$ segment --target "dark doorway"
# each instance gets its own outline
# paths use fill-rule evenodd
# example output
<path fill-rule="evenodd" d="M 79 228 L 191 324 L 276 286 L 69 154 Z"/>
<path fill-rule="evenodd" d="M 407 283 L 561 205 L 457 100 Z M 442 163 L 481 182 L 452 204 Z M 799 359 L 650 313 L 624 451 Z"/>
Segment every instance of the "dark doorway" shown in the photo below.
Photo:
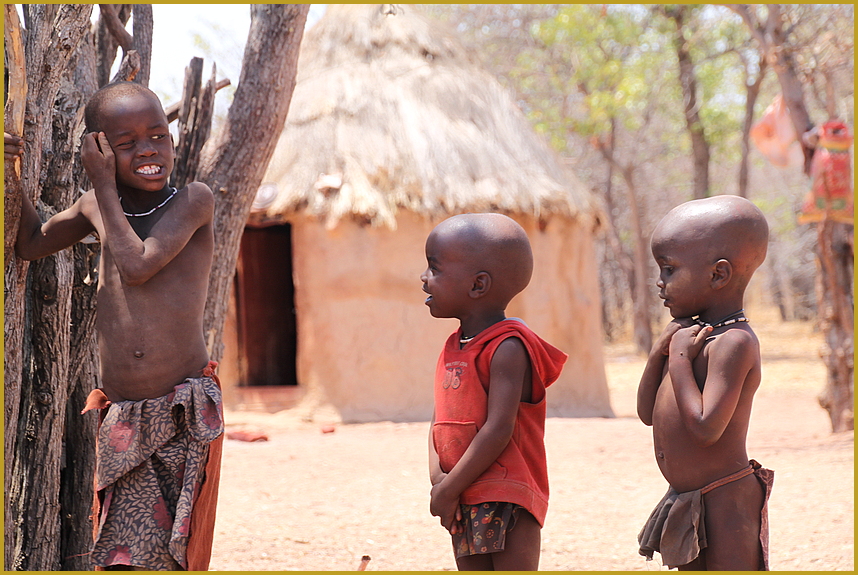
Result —
<path fill-rule="evenodd" d="M 242 384 L 252 386 L 297 385 L 296 367 L 297 333 L 292 270 L 291 226 L 286 224 L 261 228 L 245 228 L 241 241 L 235 279 L 238 324 L 239 366 Z"/>

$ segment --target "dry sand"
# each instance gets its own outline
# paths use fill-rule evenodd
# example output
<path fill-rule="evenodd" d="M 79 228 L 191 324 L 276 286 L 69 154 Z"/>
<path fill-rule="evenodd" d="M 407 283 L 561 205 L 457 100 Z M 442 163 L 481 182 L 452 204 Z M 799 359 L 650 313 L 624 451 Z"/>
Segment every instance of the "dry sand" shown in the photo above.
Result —
<path fill-rule="evenodd" d="M 226 441 L 212 564 L 212 570 L 356 570 L 363 554 L 372 557 L 367 570 L 455 570 L 448 534 L 428 512 L 427 442 L 428 422 L 336 425 L 333 433 L 322 433 L 324 415 L 312 423 L 303 422 L 292 410 L 278 413 L 227 412 L 228 429 L 263 430 L 271 439 L 265 442 Z M 853 433 L 831 434 L 827 414 L 815 400 L 825 381 L 825 369 L 818 356 L 821 338 L 808 323 L 782 323 L 770 310 L 750 315 L 763 347 L 763 381 L 756 397 L 748 441 L 749 455 L 775 471 L 775 484 L 770 505 L 771 542 L 770 563 L 773 570 L 854 570 L 854 464 Z M 606 346 L 606 369 L 616 418 L 549 418 L 545 429 L 551 487 L 551 504 L 542 537 L 541 570 L 664 570 L 657 561 L 648 562 L 637 554 L 636 534 L 667 487 L 653 460 L 651 433 L 635 416 L 635 390 L 644 362 L 627 343 Z"/>

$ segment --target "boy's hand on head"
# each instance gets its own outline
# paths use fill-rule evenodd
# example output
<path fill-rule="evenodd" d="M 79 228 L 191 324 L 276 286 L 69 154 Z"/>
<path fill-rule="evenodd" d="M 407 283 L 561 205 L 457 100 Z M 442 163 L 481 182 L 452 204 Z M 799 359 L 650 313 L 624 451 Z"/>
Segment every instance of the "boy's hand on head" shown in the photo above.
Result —
<path fill-rule="evenodd" d="M 12 160 L 23 155 L 23 146 L 24 142 L 23 138 L 4 132 L 4 160 Z"/>
<path fill-rule="evenodd" d="M 116 171 L 114 154 L 104 132 L 91 132 L 85 135 L 81 150 L 81 159 L 86 173 L 93 185 L 97 188 L 103 185 L 115 185 L 115 175 Z"/>
<path fill-rule="evenodd" d="M 710 326 L 703 327 L 696 324 L 689 327 L 684 327 L 678 330 L 670 340 L 669 349 L 669 355 L 673 357 L 686 357 L 690 360 L 695 359 L 702 349 L 706 339 L 714 329 Z"/>

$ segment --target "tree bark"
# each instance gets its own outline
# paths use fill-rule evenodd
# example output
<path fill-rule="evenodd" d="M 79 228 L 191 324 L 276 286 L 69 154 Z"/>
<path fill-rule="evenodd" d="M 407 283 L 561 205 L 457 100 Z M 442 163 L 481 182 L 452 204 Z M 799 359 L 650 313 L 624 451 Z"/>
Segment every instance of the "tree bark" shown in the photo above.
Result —
<path fill-rule="evenodd" d="M 212 188 L 216 199 L 214 225 L 216 257 L 212 269 L 204 321 L 204 327 L 210 356 L 217 361 L 223 354 L 222 334 L 241 236 L 254 198 L 284 125 L 295 82 L 298 54 L 309 5 L 251 5 L 251 24 L 239 81 L 225 124 L 217 139 L 211 139 L 204 147 L 197 179 L 206 183 Z"/>
<path fill-rule="evenodd" d="M 20 402 L 20 393 L 23 358 L 20 352 L 24 334 L 23 311 L 23 281 L 29 264 L 14 257 L 14 243 L 18 228 L 23 190 L 21 179 L 21 160 L 5 161 L 4 180 L 5 266 L 4 275 L 5 287 L 4 310 L 4 459 L 5 463 L 4 484 L 4 513 L 5 565 L 8 570 L 13 563 L 14 555 L 12 551 L 16 542 L 13 500 L 10 496 L 12 480 L 11 464 L 17 439 L 17 425 Z M 27 87 L 26 68 L 22 32 L 15 5 L 6 4 L 4 8 L 5 61 L 8 78 L 4 116 L 4 129 L 15 135 L 23 136 Z"/>
<path fill-rule="evenodd" d="M 217 90 L 216 68 L 213 64 L 211 78 L 203 88 L 202 82 L 203 62 L 202 58 L 193 58 L 186 70 L 182 99 L 180 103 L 178 117 L 178 142 L 176 148 L 175 170 L 172 176 L 172 185 L 180 189 L 196 179 L 202 149 L 209 138 L 214 110 L 214 97 Z"/>
<path fill-rule="evenodd" d="M 77 244 L 71 249 L 74 266 L 70 325 L 69 366 L 69 398 L 66 405 L 66 423 L 64 431 L 60 489 L 61 543 L 61 569 L 66 570 L 91 570 L 90 550 L 92 545 L 93 524 L 89 519 L 92 512 L 95 464 L 95 443 L 98 415 L 94 412 L 80 413 L 89 392 L 100 385 L 99 364 L 95 328 L 97 276 L 96 270 L 100 244 L 87 242 Z M 96 48 L 93 35 L 89 32 L 82 42 L 75 61 L 70 66 L 67 81 L 56 106 L 69 118 L 69 148 L 74 153 L 66 160 L 71 167 L 72 190 L 88 189 L 88 183 L 77 149 L 84 128 L 82 114 L 84 105 L 98 88 L 96 76 Z"/>
<path fill-rule="evenodd" d="M 30 265 L 13 257 L 6 261 L 5 455 L 6 459 L 5 556 L 7 569 L 44 570 L 88 569 L 92 527 L 86 520 L 91 510 L 96 414 L 79 415 L 83 401 L 97 379 L 98 366 L 94 340 L 94 306 L 97 247 L 81 244 Z M 45 218 L 71 204 L 85 179 L 76 152 L 80 140 L 83 104 L 97 87 L 105 83 L 115 49 L 101 34 L 84 44 L 74 80 L 64 74 L 89 27 L 92 5 L 29 5 L 24 8 L 28 26 L 25 52 L 27 91 L 21 91 L 22 82 L 11 76 L 10 101 L 14 107 L 16 89 L 27 95 L 23 131 L 25 146 L 19 183 Z M 298 50 L 308 6 L 254 6 L 252 26 L 241 84 L 230 117 L 230 136 L 222 140 L 229 150 L 210 147 L 207 179 L 216 190 L 236 190 L 228 199 L 243 198 L 248 209 L 282 128 L 294 84 Z M 20 203 L 7 202 L 6 225 L 14 230 L 20 218 Z M 245 219 L 237 218 L 232 223 L 237 244 Z M 248 145 L 245 134 L 267 134 Z M 6 237 L 6 251 L 13 247 L 14 235 Z M 14 47 L 7 41 L 7 63 Z M 10 109 L 7 105 L 7 126 L 12 126 Z M 224 276 L 230 280 L 235 259 Z M 69 82 L 58 98 L 61 82 Z M 6 195 L 14 190 L 7 184 Z"/>
<path fill-rule="evenodd" d="M 66 404 L 69 390 L 69 331 L 73 267 L 71 253 L 67 250 L 29 266 L 29 277 L 24 277 L 28 266 L 15 259 L 7 262 L 6 272 L 7 381 L 6 412 L 14 411 L 16 402 L 18 412 L 14 419 L 6 421 L 6 468 L 6 569 L 55 570 L 60 567 L 61 534 L 59 505 L 60 473 Z M 26 109 L 23 134 L 25 145 L 21 174 L 23 190 L 42 213 L 53 213 L 68 206 L 76 189 L 70 182 L 70 170 L 61 168 L 71 157 L 69 117 L 52 110 L 64 71 L 89 27 L 90 5 L 27 5 L 25 11 L 28 28 L 25 48 L 27 77 Z M 20 214 L 19 203 L 10 223 L 16 227 Z"/>
<path fill-rule="evenodd" d="M 854 360 L 854 303 L 852 298 L 853 258 L 854 252 L 851 232 L 846 225 L 827 220 L 817 223 L 818 247 L 819 293 L 818 297 L 820 326 L 824 336 L 822 356 L 827 368 L 828 375 L 825 388 L 818 399 L 821 406 L 828 411 L 833 433 L 854 430 L 854 392 L 853 388 Z"/>
<path fill-rule="evenodd" d="M 131 14 L 131 5 L 123 4 L 110 5 L 111 13 L 100 13 L 95 34 L 97 62 L 96 67 L 98 85 L 103 86 L 110 82 L 110 71 L 116 58 L 117 48 L 121 45 L 110 31 L 108 20 L 112 14 L 117 17 L 123 29 Z"/>
<path fill-rule="evenodd" d="M 137 51 L 140 56 L 140 71 L 134 80 L 142 85 L 148 87 L 151 69 L 151 60 L 153 28 L 154 24 L 151 4 L 139 4 L 133 6 L 132 10 L 133 16 L 133 48 Z"/>

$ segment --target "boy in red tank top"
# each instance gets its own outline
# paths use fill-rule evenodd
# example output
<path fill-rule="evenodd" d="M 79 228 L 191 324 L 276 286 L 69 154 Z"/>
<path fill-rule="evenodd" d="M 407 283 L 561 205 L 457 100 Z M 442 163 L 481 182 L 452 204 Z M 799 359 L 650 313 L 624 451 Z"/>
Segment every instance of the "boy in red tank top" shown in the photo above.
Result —
<path fill-rule="evenodd" d="M 547 511 L 548 483 L 543 437 L 546 412 L 545 389 L 557 379 L 568 356 L 536 336 L 520 319 L 506 319 L 505 310 L 511 299 L 529 284 L 534 260 L 526 233 L 515 221 L 501 214 L 465 214 L 446 219 L 433 230 L 426 242 L 427 269 L 421 276 L 430 312 L 436 318 L 459 318 L 461 327 L 448 338 L 437 364 L 434 389 L 435 409 L 431 426 L 429 455 L 431 487 L 430 511 L 452 535 L 457 567 L 461 570 L 537 570 L 539 561 L 541 528 Z"/>

